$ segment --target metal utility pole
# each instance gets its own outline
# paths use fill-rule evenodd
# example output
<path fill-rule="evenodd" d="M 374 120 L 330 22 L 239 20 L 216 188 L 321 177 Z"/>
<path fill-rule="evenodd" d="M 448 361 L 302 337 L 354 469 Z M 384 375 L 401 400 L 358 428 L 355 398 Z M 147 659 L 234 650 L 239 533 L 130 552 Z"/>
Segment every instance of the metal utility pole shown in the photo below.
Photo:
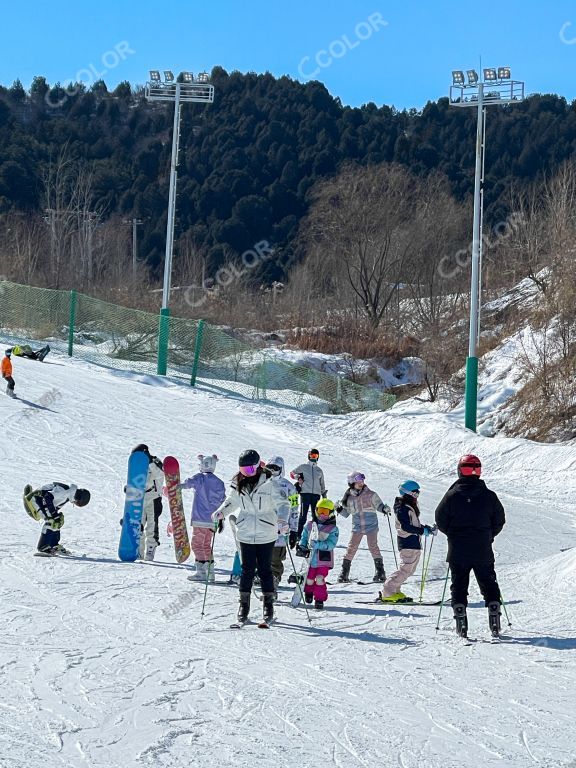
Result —
<path fill-rule="evenodd" d="M 501 105 L 520 102 L 524 99 L 524 82 L 511 80 L 510 67 L 501 67 L 497 70 L 492 68 L 483 68 L 483 81 L 479 80 L 476 70 L 468 70 L 466 84 L 463 71 L 452 71 L 453 83 L 450 89 L 449 104 L 455 107 L 475 107 L 477 112 L 473 221 L 469 335 L 468 357 L 466 363 L 465 420 L 465 427 L 476 432 L 477 424 L 478 355 L 480 334 L 481 278 L 482 250 L 483 194 L 486 117 L 486 107 L 490 105 Z"/>

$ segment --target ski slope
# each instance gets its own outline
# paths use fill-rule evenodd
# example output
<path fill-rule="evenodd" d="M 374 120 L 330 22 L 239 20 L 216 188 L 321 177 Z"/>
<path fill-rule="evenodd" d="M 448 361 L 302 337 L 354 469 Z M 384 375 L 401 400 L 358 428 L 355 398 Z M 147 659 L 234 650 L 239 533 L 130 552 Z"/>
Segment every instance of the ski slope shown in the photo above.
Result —
<path fill-rule="evenodd" d="M 0 767 L 5 768 L 106 768 L 226 766 L 314 767 L 323 765 L 415 768 L 576 766 L 576 748 L 573 734 L 576 682 L 576 568 L 575 531 L 576 451 L 574 444 L 538 445 L 522 440 L 476 436 L 463 430 L 454 419 L 408 401 L 387 412 L 318 417 L 182 386 L 168 380 L 112 371 L 51 354 L 44 364 L 23 359 L 14 360 L 17 400 L 0 397 L 3 438 L 0 446 L 4 481 L 0 510 L 4 534 L 0 579 L 3 630 L 0 636 Z M 376 585 L 331 585 L 327 611 L 308 620 L 304 608 L 292 609 L 286 589 L 277 608 L 278 625 L 265 632 L 249 625 L 239 632 L 228 629 L 236 610 L 236 590 L 221 584 L 209 587 L 204 618 L 200 618 L 204 587 L 186 580 L 190 568 L 176 565 L 171 540 L 166 538 L 167 504 L 161 521 L 162 541 L 155 563 L 120 563 L 116 557 L 127 453 L 139 442 L 146 442 L 156 455 L 176 454 L 185 477 L 195 471 L 197 452 L 219 454 L 218 475 L 230 479 L 240 450 L 253 446 L 264 456 L 280 453 L 289 468 L 303 461 L 310 446 L 319 447 L 331 499 L 344 492 L 346 472 L 357 467 L 390 504 L 400 481 L 411 476 L 422 484 L 422 521 L 432 522 L 435 505 L 453 479 L 457 456 L 470 451 L 483 457 L 486 481 L 499 493 L 507 512 L 508 524 L 497 541 L 497 569 L 512 623 L 506 643 L 488 644 L 487 613 L 474 586 L 469 613 L 470 635 L 479 641 L 468 646 L 453 635 L 450 609 L 444 609 L 440 631 L 435 632 L 438 608 L 373 605 Z M 80 556 L 76 559 L 32 557 L 41 527 L 22 510 L 21 491 L 27 481 L 37 486 L 55 480 L 76 483 L 92 490 L 90 507 L 66 510 L 61 542 Z M 445 571 L 445 539 L 436 537 L 425 600 L 440 598 Z M 228 527 L 215 542 L 217 579 L 226 581 L 235 548 Z M 352 565 L 352 577 L 367 579 L 373 574 L 370 554 L 362 547 Z M 386 570 L 391 572 L 393 560 L 387 523 L 382 521 L 380 535 Z M 339 566 L 350 532 L 350 520 L 343 520 L 336 560 Z M 405 591 L 418 596 L 420 571 Z M 192 495 L 184 492 L 188 515 Z"/>

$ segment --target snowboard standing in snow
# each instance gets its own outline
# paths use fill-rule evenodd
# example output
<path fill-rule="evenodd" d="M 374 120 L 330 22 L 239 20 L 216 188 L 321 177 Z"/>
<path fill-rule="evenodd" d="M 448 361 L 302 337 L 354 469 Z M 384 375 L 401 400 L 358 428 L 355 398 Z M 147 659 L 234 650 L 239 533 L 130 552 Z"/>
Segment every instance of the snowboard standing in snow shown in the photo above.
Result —
<path fill-rule="evenodd" d="M 120 560 L 127 562 L 133 562 L 138 558 L 141 533 L 144 500 L 149 464 L 149 457 L 144 451 L 135 451 L 129 456 L 124 511 L 118 553 Z"/>
<path fill-rule="evenodd" d="M 180 470 L 178 460 L 172 456 L 167 456 L 163 462 L 164 472 L 172 526 L 172 532 L 175 550 L 176 559 L 178 563 L 182 563 L 186 561 L 190 554 L 190 546 L 184 511 L 183 504 L 182 495 L 180 487 Z"/>

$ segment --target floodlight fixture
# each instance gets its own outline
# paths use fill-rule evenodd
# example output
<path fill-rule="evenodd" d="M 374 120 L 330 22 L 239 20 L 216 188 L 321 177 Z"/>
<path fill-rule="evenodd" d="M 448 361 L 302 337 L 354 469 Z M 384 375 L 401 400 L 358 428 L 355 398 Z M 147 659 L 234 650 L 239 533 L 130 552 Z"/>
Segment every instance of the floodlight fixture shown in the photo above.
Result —
<path fill-rule="evenodd" d="M 156 70 L 152 70 L 150 71 L 149 72 L 150 76 L 150 80 L 154 82 L 160 82 L 161 80 L 160 71 Z"/>
<path fill-rule="evenodd" d="M 173 72 L 169 70 L 165 70 L 164 73 L 164 79 L 166 83 L 170 83 L 174 81 L 174 77 Z"/>
<path fill-rule="evenodd" d="M 498 70 L 498 78 L 501 80 L 507 80 L 511 79 L 511 69 L 508 67 L 499 67 Z"/>
<path fill-rule="evenodd" d="M 194 81 L 194 77 L 192 72 L 191 72 L 186 71 L 181 73 L 182 82 L 187 83 L 191 83 Z"/>
<path fill-rule="evenodd" d="M 478 82 L 478 73 L 473 69 L 471 70 L 467 70 L 468 85 L 472 86 L 477 84 Z"/>
<path fill-rule="evenodd" d="M 483 70 L 484 76 L 484 80 L 487 82 L 493 82 L 497 81 L 498 77 L 497 74 L 496 69 L 492 68 L 486 68 Z"/>
<path fill-rule="evenodd" d="M 197 82 L 202 83 L 208 83 L 209 81 L 209 75 L 207 72 L 203 71 L 198 74 L 197 78 Z"/>
<path fill-rule="evenodd" d="M 452 72 L 453 80 L 453 85 L 462 86 L 465 84 L 463 71 L 458 70 Z"/>

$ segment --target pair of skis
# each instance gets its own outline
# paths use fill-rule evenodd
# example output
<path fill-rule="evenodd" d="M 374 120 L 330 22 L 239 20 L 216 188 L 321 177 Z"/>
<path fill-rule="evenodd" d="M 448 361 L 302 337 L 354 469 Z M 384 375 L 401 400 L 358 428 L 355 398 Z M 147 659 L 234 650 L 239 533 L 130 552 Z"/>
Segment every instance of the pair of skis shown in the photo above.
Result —
<path fill-rule="evenodd" d="M 124 511 L 118 553 L 120 560 L 133 563 L 138 557 L 139 553 L 144 503 L 150 459 L 148 455 L 141 451 L 136 451 L 129 456 Z M 178 460 L 172 456 L 167 456 L 163 462 L 163 468 L 170 512 L 176 559 L 178 563 L 186 562 L 190 554 L 190 546 L 184 513 L 180 483 L 180 470 Z"/>

